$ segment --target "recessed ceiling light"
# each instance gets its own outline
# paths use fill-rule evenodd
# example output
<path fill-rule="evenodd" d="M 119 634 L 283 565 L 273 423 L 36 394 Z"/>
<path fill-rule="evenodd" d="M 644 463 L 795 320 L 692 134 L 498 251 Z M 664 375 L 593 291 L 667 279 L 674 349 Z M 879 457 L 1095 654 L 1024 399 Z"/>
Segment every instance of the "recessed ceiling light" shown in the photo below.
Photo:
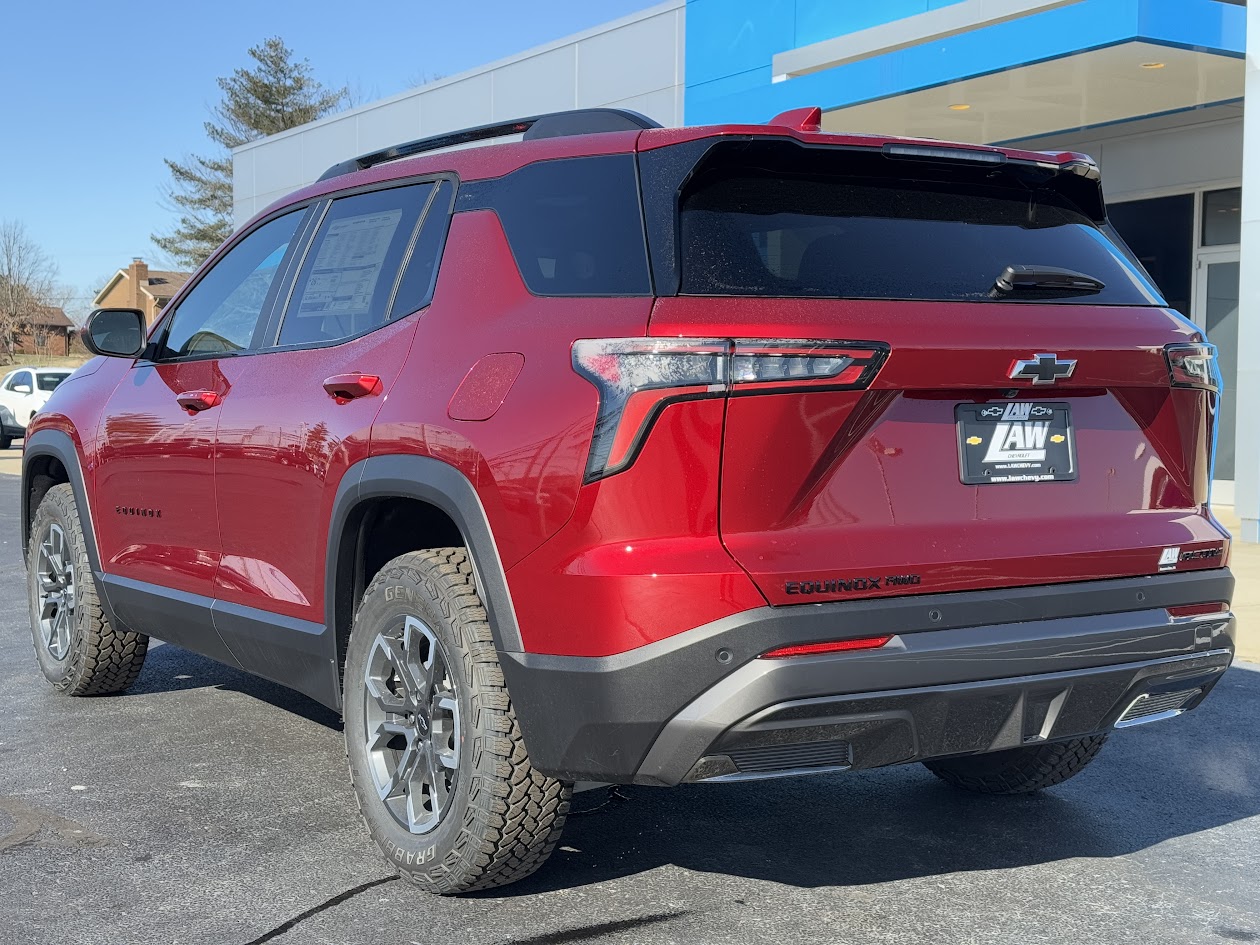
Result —
<path fill-rule="evenodd" d="M 1144 69 L 1149 69 L 1153 70 L 1165 68 L 1165 62 L 1146 62 L 1140 64 L 1140 67 Z"/>
<path fill-rule="evenodd" d="M 972 107 L 970 104 L 960 103 L 950 104 L 948 108 L 955 111 L 964 111 L 968 110 Z"/>

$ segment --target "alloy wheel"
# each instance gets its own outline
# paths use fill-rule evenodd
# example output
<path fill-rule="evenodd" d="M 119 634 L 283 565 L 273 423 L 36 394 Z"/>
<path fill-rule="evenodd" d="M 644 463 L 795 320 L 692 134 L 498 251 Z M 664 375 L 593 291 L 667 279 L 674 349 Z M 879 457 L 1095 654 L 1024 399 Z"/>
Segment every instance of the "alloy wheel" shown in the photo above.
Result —
<path fill-rule="evenodd" d="M 425 834 L 436 828 L 449 805 L 459 773 L 460 719 L 458 693 L 442 646 L 433 630 L 417 617 L 407 615 L 402 624 L 376 634 L 364 670 L 364 736 L 369 769 L 379 797 L 396 820 L 411 833 Z"/>
<path fill-rule="evenodd" d="M 69 544 L 63 529 L 59 524 L 51 523 L 39 547 L 36 575 L 38 583 L 39 624 L 42 641 L 49 654 L 56 660 L 64 660 L 70 648 L 76 597 L 76 582 Z"/>

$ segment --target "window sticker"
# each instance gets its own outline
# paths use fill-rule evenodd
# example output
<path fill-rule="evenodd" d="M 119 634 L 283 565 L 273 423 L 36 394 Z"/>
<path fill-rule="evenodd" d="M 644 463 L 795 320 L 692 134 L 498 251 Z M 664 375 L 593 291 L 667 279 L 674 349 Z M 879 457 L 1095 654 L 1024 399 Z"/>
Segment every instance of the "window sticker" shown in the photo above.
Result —
<path fill-rule="evenodd" d="M 364 313 L 369 310 L 384 261 L 402 215 L 401 208 L 349 217 L 332 222 L 326 231 L 316 257 L 299 306 L 299 314 L 347 315 Z"/>

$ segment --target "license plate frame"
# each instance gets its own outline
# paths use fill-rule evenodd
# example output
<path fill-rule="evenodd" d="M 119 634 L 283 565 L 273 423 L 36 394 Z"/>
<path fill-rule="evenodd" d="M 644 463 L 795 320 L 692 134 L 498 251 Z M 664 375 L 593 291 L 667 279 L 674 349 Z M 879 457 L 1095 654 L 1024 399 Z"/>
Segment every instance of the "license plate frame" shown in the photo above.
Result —
<path fill-rule="evenodd" d="M 957 435 L 960 480 L 965 484 L 972 485 L 1075 481 L 1078 477 L 1075 432 L 1068 402 L 1006 401 L 995 403 L 964 403 L 956 405 L 954 411 Z"/>

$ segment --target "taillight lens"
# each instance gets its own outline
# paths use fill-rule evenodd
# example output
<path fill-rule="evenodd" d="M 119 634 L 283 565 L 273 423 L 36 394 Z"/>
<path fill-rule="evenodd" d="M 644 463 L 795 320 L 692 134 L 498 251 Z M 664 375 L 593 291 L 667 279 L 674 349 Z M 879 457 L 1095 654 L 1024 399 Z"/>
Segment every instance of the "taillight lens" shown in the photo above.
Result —
<path fill-rule="evenodd" d="M 1216 361 L 1216 347 L 1209 343 L 1170 344 L 1164 348 L 1170 375 L 1171 386 L 1196 388 L 1219 391 L 1220 385 L 1220 376 Z"/>
<path fill-rule="evenodd" d="M 869 385 L 889 352 L 887 344 L 804 340 L 763 340 L 684 338 L 666 339 L 581 339 L 573 345 L 572 360 L 575 371 L 592 382 L 599 392 L 599 409 L 584 481 L 591 482 L 612 475 L 632 464 L 657 416 L 670 403 L 696 399 L 793 391 L 862 389 Z"/>
<path fill-rule="evenodd" d="M 736 396 L 784 391 L 798 391 L 802 388 L 832 390 L 861 389 L 869 386 L 887 355 L 888 347 L 882 344 L 800 340 L 738 340 L 733 341 L 729 373 L 731 394 Z"/>

